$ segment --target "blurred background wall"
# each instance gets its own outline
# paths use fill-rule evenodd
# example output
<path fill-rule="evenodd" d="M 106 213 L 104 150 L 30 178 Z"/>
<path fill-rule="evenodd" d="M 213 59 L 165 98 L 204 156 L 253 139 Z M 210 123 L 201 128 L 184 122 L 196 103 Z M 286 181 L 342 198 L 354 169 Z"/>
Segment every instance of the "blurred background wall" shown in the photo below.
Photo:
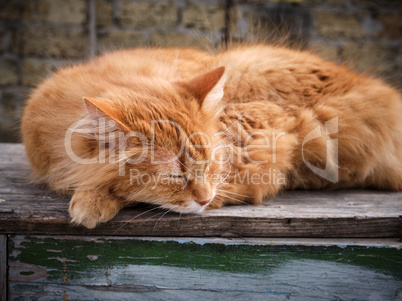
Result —
<path fill-rule="evenodd" d="M 375 74 L 383 78 L 398 88 L 402 88 L 402 0 L 285 0 L 207 0 L 203 1 L 189 0 L 0 0 L 0 141 L 19 142 L 18 124 L 24 102 L 31 89 L 58 68 L 71 63 L 82 61 L 104 52 L 125 47 L 146 46 L 167 46 L 209 48 L 231 39 L 235 41 L 251 40 L 268 36 L 272 39 L 281 38 L 286 35 L 289 41 L 303 47 L 309 47 L 329 60 L 345 62 L 357 70 Z"/>

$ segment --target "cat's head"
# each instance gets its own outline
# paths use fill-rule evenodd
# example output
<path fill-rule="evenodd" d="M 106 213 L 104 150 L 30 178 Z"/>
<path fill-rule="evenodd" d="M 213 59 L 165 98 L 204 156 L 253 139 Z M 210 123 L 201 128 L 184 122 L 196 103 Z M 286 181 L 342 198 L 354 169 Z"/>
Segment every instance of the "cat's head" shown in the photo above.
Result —
<path fill-rule="evenodd" d="M 84 97 L 89 120 L 94 124 L 92 143 L 97 143 L 98 153 L 107 153 L 104 165 L 111 164 L 116 168 L 104 168 L 110 173 L 115 173 L 115 177 L 109 175 L 106 185 L 110 186 L 111 192 L 129 202 L 141 201 L 151 203 L 166 209 L 184 213 L 201 213 L 215 197 L 217 187 L 228 173 L 228 167 L 225 157 L 225 144 L 219 132 L 219 117 L 222 107 L 221 102 L 223 95 L 225 79 L 225 68 L 221 67 L 188 80 L 177 80 L 169 81 L 157 79 L 141 79 L 129 89 L 123 88 L 117 91 L 110 91 L 101 97 Z M 103 168 L 99 162 L 99 169 Z"/>

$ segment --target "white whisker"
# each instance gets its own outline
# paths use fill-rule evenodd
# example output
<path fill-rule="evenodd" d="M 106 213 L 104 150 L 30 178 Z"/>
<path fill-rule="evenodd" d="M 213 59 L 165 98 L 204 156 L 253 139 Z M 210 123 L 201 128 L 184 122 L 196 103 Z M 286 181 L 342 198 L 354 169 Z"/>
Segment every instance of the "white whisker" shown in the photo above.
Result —
<path fill-rule="evenodd" d="M 152 219 L 157 216 L 166 213 L 162 211 L 163 212 L 158 212 L 155 214 L 151 216 L 146 219 L 147 221 L 151 219 Z M 158 208 L 161 209 L 161 207 Z"/>
<path fill-rule="evenodd" d="M 179 159 L 176 155 L 176 158 L 181 165 L 185 168 L 192 174 L 197 177 L 199 177 L 193 172 L 179 160 Z"/>
<path fill-rule="evenodd" d="M 176 205 L 174 206 L 165 212 L 157 221 L 154 226 L 152 231 L 154 231 L 157 225 L 162 218 L 168 213 L 177 207 L 179 206 Z"/>
<path fill-rule="evenodd" d="M 222 180 L 223 181 L 220 181 L 217 185 L 217 186 L 221 184 L 229 177 L 231 170 L 232 166 L 230 165 L 229 164 L 230 168 L 229 171 L 226 175 Z"/>
<path fill-rule="evenodd" d="M 241 115 L 238 119 L 237 117 L 237 120 L 230 125 L 232 126 L 230 126 L 225 130 L 221 133 L 223 134 L 224 133 L 235 125 L 238 124 L 239 124 L 239 122 L 244 115 L 245 114 L 249 111 L 248 110 L 246 111 L 242 114 Z"/>
<path fill-rule="evenodd" d="M 139 214 L 130 219 L 121 226 L 116 230 L 113 232 L 113 236 L 116 233 L 126 225 L 130 222 L 139 217 L 149 212 L 157 209 L 161 207 L 154 207 Z"/>
<path fill-rule="evenodd" d="M 216 194 L 216 195 L 226 198 L 228 198 L 236 201 L 237 202 L 244 204 L 248 204 L 248 203 L 232 197 L 225 195 L 217 193 Z"/>
<path fill-rule="evenodd" d="M 221 189 L 216 189 L 216 190 L 221 192 L 233 194 L 238 196 L 247 197 L 251 197 L 251 196 L 239 194 L 234 192 L 229 191 Z"/>

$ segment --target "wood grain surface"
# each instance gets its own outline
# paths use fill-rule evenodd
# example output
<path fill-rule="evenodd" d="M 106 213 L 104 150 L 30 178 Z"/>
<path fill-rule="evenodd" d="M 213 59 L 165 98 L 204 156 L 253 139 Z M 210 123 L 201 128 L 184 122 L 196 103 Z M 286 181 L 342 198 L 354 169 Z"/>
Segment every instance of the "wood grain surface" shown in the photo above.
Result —
<path fill-rule="evenodd" d="M 0 299 L 1 301 L 6 300 L 7 300 L 7 287 L 8 289 L 7 280 L 8 276 L 7 265 L 7 259 L 8 261 L 7 254 L 7 235 L 1 234 L 0 235 Z"/>
<path fill-rule="evenodd" d="M 319 191 L 287 191 L 259 206 L 232 206 L 206 212 L 199 215 L 181 215 L 156 209 L 146 212 L 151 208 L 143 205 L 124 209 L 111 221 L 92 230 L 71 224 L 68 212 L 68 205 L 70 197 L 57 194 L 43 187 L 29 183 L 30 168 L 24 153 L 24 147 L 20 144 L 0 144 L 0 233 L 19 234 L 43 234 L 149 236 L 232 237 L 265 237 L 356 238 L 376 238 L 401 237 L 402 192 L 394 192 L 363 190 L 347 190 L 327 192 Z"/>

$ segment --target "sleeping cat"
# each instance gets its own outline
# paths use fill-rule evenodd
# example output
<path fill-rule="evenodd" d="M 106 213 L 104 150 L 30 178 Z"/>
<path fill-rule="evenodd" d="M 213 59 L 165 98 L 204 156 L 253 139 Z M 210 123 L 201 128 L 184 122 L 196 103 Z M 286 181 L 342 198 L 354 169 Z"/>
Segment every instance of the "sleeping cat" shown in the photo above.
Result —
<path fill-rule="evenodd" d="M 36 179 L 47 184 L 51 189 L 64 193 L 72 193 L 69 211 L 73 222 L 91 228 L 114 217 L 123 207 L 138 201 L 150 203 L 165 209 L 183 213 L 199 213 L 206 209 L 218 208 L 226 204 L 257 204 L 285 189 L 334 189 L 355 187 L 402 190 L 402 99 L 398 92 L 380 80 L 360 75 L 310 53 L 277 46 L 257 45 L 249 46 L 243 45 L 215 54 L 189 49 L 143 49 L 123 50 L 107 54 L 87 63 L 62 69 L 41 84 L 32 94 L 26 106 L 22 122 L 23 142 Z"/>

